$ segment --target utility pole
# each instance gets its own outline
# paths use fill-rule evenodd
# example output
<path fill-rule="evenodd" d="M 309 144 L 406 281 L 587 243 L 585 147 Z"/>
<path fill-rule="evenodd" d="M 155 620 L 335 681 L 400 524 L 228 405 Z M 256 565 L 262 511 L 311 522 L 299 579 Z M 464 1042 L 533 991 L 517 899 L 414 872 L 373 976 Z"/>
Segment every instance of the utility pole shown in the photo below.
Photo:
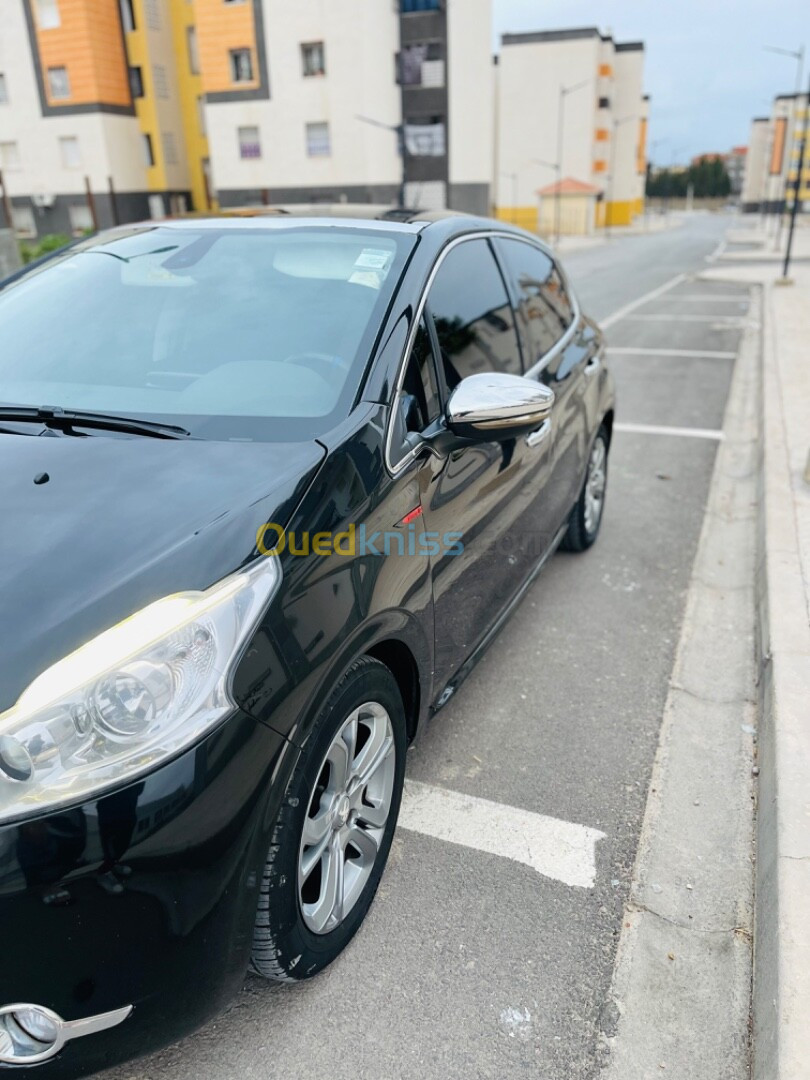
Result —
<path fill-rule="evenodd" d="M 806 114 L 810 108 L 810 84 L 808 84 L 807 105 L 805 111 L 802 138 L 800 146 L 796 184 L 790 217 L 786 251 L 782 279 L 787 283 L 788 278 L 796 218 L 800 201 L 808 134 L 808 129 L 810 125 L 810 117 Z"/>

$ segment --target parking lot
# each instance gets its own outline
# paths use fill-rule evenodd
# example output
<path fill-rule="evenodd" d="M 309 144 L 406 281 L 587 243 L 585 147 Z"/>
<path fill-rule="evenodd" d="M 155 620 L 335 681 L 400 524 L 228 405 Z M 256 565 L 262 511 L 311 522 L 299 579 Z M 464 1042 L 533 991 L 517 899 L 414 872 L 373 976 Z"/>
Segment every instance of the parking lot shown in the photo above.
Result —
<path fill-rule="evenodd" d="M 559 554 L 550 562 L 470 678 L 432 723 L 410 755 L 404 813 L 376 902 L 353 944 L 331 969 L 311 982 L 281 987 L 250 978 L 233 1006 L 195 1036 L 157 1055 L 103 1074 L 109 1079 L 273 1077 L 388 1078 L 483 1078 L 527 1075 L 574 1080 L 598 1075 L 598 1033 L 614 1021 L 605 1006 L 689 580 L 748 296 L 745 288 L 693 280 L 722 238 L 727 222 L 705 214 L 667 232 L 621 239 L 565 259 L 585 311 L 606 323 L 618 398 L 605 517 L 599 543 L 585 555 Z"/>

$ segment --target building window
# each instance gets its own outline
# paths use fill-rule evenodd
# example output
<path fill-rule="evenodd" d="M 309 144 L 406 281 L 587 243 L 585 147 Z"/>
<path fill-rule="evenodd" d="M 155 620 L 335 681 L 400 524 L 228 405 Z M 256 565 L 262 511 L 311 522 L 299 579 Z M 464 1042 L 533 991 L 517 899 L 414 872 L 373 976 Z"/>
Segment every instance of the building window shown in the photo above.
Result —
<path fill-rule="evenodd" d="M 130 32 L 136 30 L 136 24 L 134 11 L 133 0 L 120 0 L 120 8 L 122 25 L 125 32 Z"/>
<path fill-rule="evenodd" d="M 66 67 L 48 67 L 47 72 L 50 96 L 54 100 L 61 100 L 68 99 L 71 94 L 68 73 Z"/>
<path fill-rule="evenodd" d="M 257 126 L 240 126 L 238 129 L 238 138 L 240 159 L 253 159 L 261 157 L 261 151 L 259 129 Z"/>
<path fill-rule="evenodd" d="M 173 132 L 162 132 L 162 141 L 165 164 L 170 165 L 176 165 L 178 161 L 176 142 Z"/>
<path fill-rule="evenodd" d="M 206 134 L 205 102 L 204 95 L 197 96 L 197 106 L 199 130 L 202 135 Z"/>
<path fill-rule="evenodd" d="M 196 75 L 200 73 L 198 47 L 196 26 L 188 26 L 186 32 L 187 53 L 188 59 L 189 69 L 191 73 Z"/>
<path fill-rule="evenodd" d="M 308 156 L 330 156 L 331 152 L 330 132 L 328 123 L 324 122 L 306 123 L 306 147 Z"/>
<path fill-rule="evenodd" d="M 129 79 L 131 95 L 133 99 L 144 97 L 144 88 L 143 83 L 142 70 L 140 66 L 129 66 Z"/>
<path fill-rule="evenodd" d="M 4 73 L 0 73 L 0 104 L 8 103 L 8 95 L 6 77 Z"/>
<path fill-rule="evenodd" d="M 33 209 L 29 207 L 12 207 L 11 211 L 12 223 L 16 236 L 22 239 L 35 238 L 37 234 L 36 222 Z"/>
<path fill-rule="evenodd" d="M 36 6 L 38 26 L 40 30 L 59 28 L 61 24 L 60 15 L 57 0 L 37 0 Z"/>
<path fill-rule="evenodd" d="M 425 11 L 435 11 L 440 9 L 440 0 L 400 0 L 400 9 L 401 13 L 406 14 Z"/>
<path fill-rule="evenodd" d="M 166 212 L 164 200 L 162 195 L 158 193 L 150 194 L 148 201 L 150 218 L 154 220 L 160 220 L 166 217 Z"/>
<path fill-rule="evenodd" d="M 443 117 L 431 117 L 423 119 L 413 119 L 405 123 L 404 130 L 405 145 L 409 155 L 417 157 L 441 157 L 446 155 L 446 132 Z"/>
<path fill-rule="evenodd" d="M 5 170 L 11 171 L 21 169 L 21 162 L 18 143 L 13 141 L 0 142 L 0 167 Z"/>
<path fill-rule="evenodd" d="M 303 73 L 304 77 L 321 76 L 326 74 L 325 61 L 325 48 L 323 42 L 314 42 L 310 43 L 302 43 L 301 48 Z"/>
<path fill-rule="evenodd" d="M 233 83 L 250 82 L 253 80 L 253 72 L 252 57 L 250 49 L 246 48 L 234 49 L 229 52 L 230 59 L 231 79 Z"/>
<path fill-rule="evenodd" d="M 155 31 L 160 30 L 161 26 L 160 8 L 158 0 L 145 0 L 146 23 L 148 28 Z"/>
<path fill-rule="evenodd" d="M 398 81 L 402 86 L 421 87 L 442 87 L 445 83 L 444 49 L 441 42 L 413 43 L 404 47 L 398 57 Z"/>
<path fill-rule="evenodd" d="M 142 142 L 144 161 L 147 167 L 151 167 L 155 165 L 154 150 L 151 135 L 145 132 L 142 136 Z"/>
<path fill-rule="evenodd" d="M 166 69 L 164 66 L 155 64 L 153 68 L 154 89 L 157 97 L 163 99 L 169 99 L 169 93 Z"/>
<path fill-rule="evenodd" d="M 73 136 L 59 137 L 60 154 L 63 167 L 67 169 L 77 169 L 81 167 L 82 162 L 79 141 L 77 137 Z"/>
<path fill-rule="evenodd" d="M 68 213 L 72 234 L 75 236 L 80 236 L 93 231 L 94 227 L 92 215 L 89 207 L 85 204 L 73 205 L 68 207 Z"/>

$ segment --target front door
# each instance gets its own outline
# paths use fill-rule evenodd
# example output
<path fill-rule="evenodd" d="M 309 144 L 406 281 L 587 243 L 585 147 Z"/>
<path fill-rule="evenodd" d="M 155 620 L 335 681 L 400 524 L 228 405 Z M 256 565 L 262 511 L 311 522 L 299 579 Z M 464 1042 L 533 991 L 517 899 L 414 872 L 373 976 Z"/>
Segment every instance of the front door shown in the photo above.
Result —
<path fill-rule="evenodd" d="M 500 442 L 483 442 L 449 452 L 444 458 L 426 457 L 419 468 L 425 528 L 438 540 L 439 550 L 431 556 L 435 615 L 436 687 L 445 685 L 478 645 L 550 542 L 552 525 L 538 496 L 549 476 L 550 440 L 542 430 L 534 435 Z M 443 405 L 462 378 L 479 372 L 495 370 L 520 375 L 523 370 L 513 311 L 488 239 L 474 238 L 453 246 L 442 261 L 427 298 L 426 325 L 438 359 L 440 389 Z"/>

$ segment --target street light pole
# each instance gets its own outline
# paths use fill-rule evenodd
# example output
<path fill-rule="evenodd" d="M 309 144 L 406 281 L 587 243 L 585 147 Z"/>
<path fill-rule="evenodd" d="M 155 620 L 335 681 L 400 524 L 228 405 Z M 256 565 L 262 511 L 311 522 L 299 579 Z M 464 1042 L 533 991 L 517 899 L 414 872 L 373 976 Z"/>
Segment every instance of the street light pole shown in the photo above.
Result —
<path fill-rule="evenodd" d="M 803 178 L 804 165 L 810 119 L 807 114 L 810 109 L 810 84 L 808 84 L 807 105 L 805 112 L 802 138 L 800 146 L 796 184 L 790 218 L 783 273 L 783 280 L 788 279 L 796 217 L 799 205 Z"/>
<path fill-rule="evenodd" d="M 804 45 L 797 50 L 792 50 L 771 46 L 764 46 L 764 50 L 791 57 L 797 61 L 796 93 L 797 101 L 801 93 L 804 59 Z M 783 195 L 783 208 L 778 215 L 776 233 L 774 245 L 774 250 L 778 250 L 780 244 L 784 213 L 787 206 L 787 196 L 790 167 L 794 143 L 793 125 L 791 123 L 791 136 L 788 148 L 788 162 Z"/>
<path fill-rule="evenodd" d="M 404 123 L 394 125 L 385 123 L 375 119 L 355 113 L 355 119 L 362 122 L 394 133 L 397 138 L 402 161 L 401 179 L 399 189 L 399 205 L 402 209 L 406 204 L 407 171 L 407 162 L 408 152 L 406 142 L 406 135 Z"/>
<path fill-rule="evenodd" d="M 557 148 L 557 188 L 555 196 L 555 243 L 558 247 L 560 240 L 561 193 L 563 150 L 565 96 L 589 84 L 590 80 L 584 80 L 579 83 L 568 87 L 560 85 L 559 92 L 558 117 Z"/>

